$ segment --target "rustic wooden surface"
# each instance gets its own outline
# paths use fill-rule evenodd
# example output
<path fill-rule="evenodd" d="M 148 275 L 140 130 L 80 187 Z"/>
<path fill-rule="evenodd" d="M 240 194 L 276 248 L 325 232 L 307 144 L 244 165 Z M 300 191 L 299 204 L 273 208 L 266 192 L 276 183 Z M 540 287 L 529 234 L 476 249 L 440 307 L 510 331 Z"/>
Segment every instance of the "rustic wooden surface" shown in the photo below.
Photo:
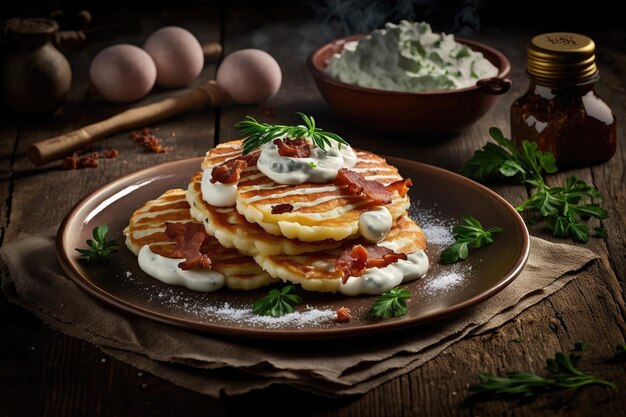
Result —
<path fill-rule="evenodd" d="M 14 240 L 21 232 L 34 233 L 58 223 L 75 203 L 96 188 L 121 175 L 162 162 L 201 155 L 214 144 L 234 137 L 233 123 L 246 115 L 285 122 L 295 121 L 295 110 L 315 115 L 319 125 L 347 136 L 353 145 L 385 154 L 409 158 L 455 170 L 486 141 L 488 126 L 498 126 L 508 133 L 508 110 L 511 103 L 528 85 L 524 76 L 525 44 L 533 32 L 522 29 L 487 27 L 478 38 L 498 48 L 511 60 L 514 86 L 482 120 L 461 134 L 426 143 L 416 138 L 381 137 L 345 124 L 331 112 L 319 95 L 304 66 L 305 56 L 329 38 L 329 33 L 320 29 L 299 9 L 274 8 L 260 12 L 252 8 L 205 6 L 117 18 L 118 29 L 95 32 L 86 46 L 64 50 L 72 64 L 74 79 L 68 102 L 57 115 L 48 120 L 5 120 L 0 127 L 0 187 L 2 243 Z M 5 416 L 238 415 L 251 409 L 310 416 L 529 415 L 622 416 L 626 407 L 626 366 L 607 362 L 616 344 L 623 342 L 626 335 L 626 306 L 624 302 L 626 234 L 625 158 L 626 88 L 624 43 L 626 36 L 623 32 L 591 33 L 599 46 L 598 59 L 603 76 L 596 90 L 611 105 L 618 119 L 618 153 L 609 163 L 554 176 L 555 182 L 572 173 L 595 184 L 605 195 L 604 203 L 610 216 L 606 224 L 610 236 L 606 241 L 593 240 L 586 246 L 602 257 L 580 275 L 579 279 L 495 331 L 459 342 L 429 363 L 362 396 L 336 400 L 323 399 L 287 388 L 274 388 L 240 397 L 216 400 L 185 390 L 106 356 L 94 346 L 48 329 L 29 313 L 0 299 L 0 415 Z M 116 159 L 102 161 L 98 170 L 62 171 L 57 162 L 35 169 L 24 156 L 27 145 L 107 116 L 123 108 L 99 100 L 79 101 L 87 87 L 86 70 L 93 55 L 107 45 L 122 42 L 141 43 L 153 29 L 169 24 L 185 25 L 203 41 L 221 41 L 226 52 L 247 47 L 263 48 L 275 56 L 283 69 L 283 88 L 275 98 L 261 106 L 226 106 L 218 110 L 191 113 L 160 123 L 160 136 L 175 150 L 163 155 L 145 153 L 129 140 L 127 131 L 95 144 L 94 149 L 118 148 L 122 154 Z M 619 389 L 612 392 L 593 387 L 577 393 L 553 393 L 528 404 L 500 401 L 466 404 L 467 384 L 475 382 L 478 371 L 531 370 L 541 372 L 545 358 L 570 348 L 579 340 L 590 342 L 583 362 L 585 370 L 617 382 Z M 492 187 L 514 204 L 528 197 L 525 187 L 499 185 Z M 201 81 L 215 76 L 216 64 L 206 65 Z M 530 228 L 533 235 L 555 240 L 536 227 Z M 168 92 L 157 89 L 145 101 L 161 97 Z M 517 337 L 525 338 L 523 343 L 510 342 Z"/>

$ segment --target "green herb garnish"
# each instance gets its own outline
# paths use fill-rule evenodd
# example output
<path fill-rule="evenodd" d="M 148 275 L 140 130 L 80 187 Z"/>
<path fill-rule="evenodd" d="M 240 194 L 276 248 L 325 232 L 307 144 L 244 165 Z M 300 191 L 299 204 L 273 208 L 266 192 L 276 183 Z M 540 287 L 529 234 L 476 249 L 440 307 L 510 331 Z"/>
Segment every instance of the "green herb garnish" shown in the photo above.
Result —
<path fill-rule="evenodd" d="M 116 240 L 106 240 L 106 236 L 109 230 L 108 225 L 104 224 L 93 229 L 92 234 L 95 240 L 88 239 L 86 242 L 90 249 L 85 249 L 75 248 L 75 250 L 81 254 L 80 259 L 90 261 L 108 257 L 111 254 L 117 252 L 118 248 L 118 244 Z"/>
<path fill-rule="evenodd" d="M 574 346 L 573 351 L 580 352 L 582 352 L 586 350 L 587 346 L 587 342 L 581 341 L 577 341 Z"/>
<path fill-rule="evenodd" d="M 517 343 L 521 343 L 524 342 L 525 339 L 521 337 L 517 337 L 519 338 L 515 338 L 511 339 L 511 342 Z"/>
<path fill-rule="evenodd" d="M 302 302 L 302 298 L 295 294 L 296 288 L 292 285 L 288 285 L 280 289 L 273 289 L 269 291 L 268 295 L 255 302 L 253 305 L 253 313 L 259 315 L 266 316 L 279 317 L 294 312 L 294 306 Z"/>
<path fill-rule="evenodd" d="M 453 263 L 468 257 L 470 248 L 476 248 L 493 243 L 493 233 L 501 233 L 503 228 L 495 227 L 485 230 L 480 222 L 470 215 L 465 215 L 463 218 L 464 223 L 453 226 L 453 236 L 456 242 L 444 250 L 440 255 L 442 262 L 448 264 Z"/>
<path fill-rule="evenodd" d="M 406 301 L 411 295 L 410 291 L 405 288 L 396 287 L 384 293 L 379 296 L 370 309 L 370 316 L 377 318 L 382 318 L 399 317 L 407 314 L 407 310 Z"/>
<path fill-rule="evenodd" d="M 462 174 L 482 182 L 497 178 L 504 178 L 529 185 L 534 189 L 531 197 L 515 208 L 520 212 L 530 209 L 536 209 L 546 221 L 546 227 L 557 237 L 569 237 L 586 243 L 591 235 L 587 222 L 593 217 L 600 221 L 600 227 L 594 227 L 596 237 L 607 238 L 606 230 L 602 226 L 602 221 L 608 217 L 606 211 L 594 201 L 602 197 L 597 188 L 573 176 L 568 177 L 563 187 L 549 187 L 544 180 L 544 172 L 549 174 L 557 172 L 555 158 L 551 153 L 538 151 L 537 144 L 524 140 L 520 150 L 496 128 L 490 128 L 489 133 L 496 143 L 487 143 L 483 148 L 476 151 L 471 159 L 466 162 L 461 170 Z"/>
<path fill-rule="evenodd" d="M 300 125 L 296 126 L 277 125 L 273 125 L 265 123 L 260 123 L 250 116 L 247 116 L 246 119 L 235 124 L 241 135 L 245 138 L 243 144 L 243 153 L 244 155 L 275 139 L 285 137 L 293 139 L 302 138 L 311 138 L 317 147 L 324 149 L 331 146 L 331 140 L 348 146 L 347 142 L 338 135 L 321 129 L 316 127 L 314 117 L 298 112 L 304 121 L 305 126 Z"/>
<path fill-rule="evenodd" d="M 616 349 L 615 353 L 613 357 L 613 360 L 617 362 L 626 362 L 626 343 L 622 343 L 617 345 L 616 346 L 615 350 Z"/>
<path fill-rule="evenodd" d="M 508 372 L 504 378 L 488 373 L 482 372 L 478 374 L 480 383 L 469 385 L 469 391 L 479 394 L 494 396 L 502 395 L 528 399 L 533 398 L 546 392 L 567 389 L 575 389 L 589 385 L 599 385 L 613 389 L 617 388 L 614 383 L 596 377 L 590 374 L 577 369 L 576 365 L 581 356 L 573 354 L 566 354 L 558 352 L 553 359 L 547 359 L 545 368 L 550 374 L 544 377 L 530 372 Z"/>

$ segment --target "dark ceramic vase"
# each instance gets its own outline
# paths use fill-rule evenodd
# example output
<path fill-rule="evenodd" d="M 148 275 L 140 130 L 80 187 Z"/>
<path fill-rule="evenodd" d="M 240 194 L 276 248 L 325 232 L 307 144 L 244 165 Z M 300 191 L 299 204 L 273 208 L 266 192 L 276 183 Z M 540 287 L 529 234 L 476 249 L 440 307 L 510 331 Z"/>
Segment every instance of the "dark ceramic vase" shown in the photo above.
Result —
<path fill-rule="evenodd" d="M 67 59 L 52 43 L 52 39 L 59 30 L 59 25 L 52 19 L 35 18 L 29 19 L 16 18 L 8 21 L 4 29 L 9 41 L 9 49 L 2 71 L 1 82 L 4 99 L 8 106 L 20 114 L 26 114 L 47 113 L 55 110 L 63 99 L 70 87 L 72 75 L 70 65 Z"/>

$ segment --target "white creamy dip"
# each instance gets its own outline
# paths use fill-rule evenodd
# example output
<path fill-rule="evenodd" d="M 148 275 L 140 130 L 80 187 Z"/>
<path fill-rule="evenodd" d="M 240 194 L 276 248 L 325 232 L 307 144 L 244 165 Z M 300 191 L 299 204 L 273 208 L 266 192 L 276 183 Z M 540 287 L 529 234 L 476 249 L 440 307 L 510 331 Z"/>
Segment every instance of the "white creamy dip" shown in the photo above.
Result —
<path fill-rule="evenodd" d="M 363 238 L 371 242 L 376 243 L 384 239 L 387 235 L 392 226 L 393 220 L 390 211 L 384 206 L 379 206 L 371 210 L 363 213 L 359 216 L 359 232 Z"/>
<path fill-rule="evenodd" d="M 340 168 L 351 168 L 357 163 L 357 156 L 350 146 L 333 142 L 325 150 L 311 144 L 311 139 L 306 139 L 311 146 L 311 157 L 301 158 L 287 157 L 279 155 L 277 146 L 271 141 L 262 146 L 260 156 L 257 163 L 257 168 L 265 175 L 278 184 L 300 184 L 308 182 L 317 183 L 325 183 L 334 180 Z"/>
<path fill-rule="evenodd" d="M 474 86 L 479 79 L 494 77 L 498 74 L 499 70 L 479 52 L 473 50 L 467 46 L 455 41 L 454 35 L 433 33 L 429 24 L 424 22 L 411 22 L 404 20 L 397 24 L 387 23 L 384 29 L 375 30 L 371 34 L 359 41 L 347 42 L 340 54 L 336 54 L 331 57 L 326 70 L 334 79 L 363 87 L 394 91 L 415 92 L 455 89 Z"/>
<path fill-rule="evenodd" d="M 237 192 L 237 183 L 223 184 L 219 182 L 213 183 L 211 181 L 212 168 L 204 169 L 201 181 L 201 191 L 203 200 L 209 204 L 216 207 L 229 207 L 235 205 Z"/>
<path fill-rule="evenodd" d="M 177 266 L 179 263 L 184 261 L 184 259 L 174 259 L 165 257 L 157 254 L 152 251 L 148 245 L 143 246 L 138 255 L 138 263 L 141 269 L 147 274 L 167 284 L 182 286 L 195 291 L 204 292 L 210 292 L 218 290 L 224 286 L 225 278 L 222 274 L 216 271 L 207 269 L 199 269 L 183 270 Z"/>
<path fill-rule="evenodd" d="M 388 291 L 404 282 L 409 282 L 422 277 L 426 274 L 429 266 L 428 256 L 422 250 L 408 254 L 406 260 L 399 260 L 382 268 L 370 268 L 362 275 L 358 277 L 350 277 L 345 284 L 339 286 L 339 292 L 346 295 L 352 296 L 362 294 L 368 294 L 377 295 Z"/>

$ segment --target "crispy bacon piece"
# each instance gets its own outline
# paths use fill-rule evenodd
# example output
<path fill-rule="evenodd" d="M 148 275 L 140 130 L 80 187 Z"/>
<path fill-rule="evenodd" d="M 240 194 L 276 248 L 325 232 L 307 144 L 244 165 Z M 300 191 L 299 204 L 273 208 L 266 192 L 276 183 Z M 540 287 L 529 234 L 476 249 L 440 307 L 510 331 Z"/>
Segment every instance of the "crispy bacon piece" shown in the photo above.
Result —
<path fill-rule="evenodd" d="M 349 277 L 357 277 L 363 275 L 366 269 L 376 267 L 381 268 L 395 262 L 400 259 L 406 260 L 408 256 L 404 253 L 397 253 L 391 249 L 377 245 L 369 245 L 359 244 L 347 247 L 343 250 L 339 259 L 337 260 L 335 268 L 342 273 L 342 283 L 345 284 Z"/>
<path fill-rule="evenodd" d="M 342 307 L 336 310 L 337 317 L 336 320 L 339 322 L 346 322 L 350 320 L 351 316 L 351 312 L 350 308 Z"/>
<path fill-rule="evenodd" d="M 211 261 L 210 256 L 215 256 L 224 249 L 220 246 L 213 253 L 209 253 L 207 242 L 209 238 L 202 224 L 190 222 L 186 223 L 178 223 L 166 222 L 166 235 L 171 239 L 176 240 L 176 247 L 175 256 L 186 260 L 177 265 L 184 270 L 188 270 L 198 266 L 205 268 L 211 268 Z"/>
<path fill-rule="evenodd" d="M 247 167 L 256 165 L 257 162 L 260 155 L 260 151 L 255 151 L 244 156 L 244 155 L 226 161 L 212 169 L 211 178 L 211 183 L 219 182 L 225 184 L 235 183 L 239 181 L 241 174 Z"/>
<path fill-rule="evenodd" d="M 406 178 L 406 179 L 399 180 L 387 185 L 386 189 L 392 193 L 396 190 L 400 196 L 403 197 L 408 193 L 409 189 L 412 185 L 412 182 L 410 178 Z"/>
<path fill-rule="evenodd" d="M 278 154 L 285 157 L 303 158 L 311 156 L 311 148 L 309 144 L 302 138 L 298 139 L 293 139 L 285 138 L 283 139 L 277 139 L 273 142 L 278 148 Z"/>
<path fill-rule="evenodd" d="M 386 189 L 382 183 L 372 180 L 368 180 L 361 174 L 342 167 L 339 171 L 337 176 L 334 181 L 336 185 L 346 185 L 348 193 L 355 195 L 364 195 L 376 203 L 384 205 L 390 204 L 392 200 L 392 192 Z"/>
<path fill-rule="evenodd" d="M 116 149 L 110 149 L 99 153 L 97 152 L 93 152 L 80 156 L 76 153 L 71 154 L 73 155 L 65 158 L 62 167 L 63 169 L 68 170 L 83 168 L 95 168 L 99 166 L 98 158 L 106 158 L 108 159 L 117 157 L 120 152 Z"/>
<path fill-rule="evenodd" d="M 271 210 L 271 214 L 279 214 L 288 213 L 292 211 L 293 211 L 294 207 L 292 204 L 286 203 L 276 205 L 272 206 Z"/>
<path fill-rule="evenodd" d="M 130 134 L 130 138 L 136 143 L 140 144 L 142 146 L 147 150 L 154 153 L 166 153 L 170 151 L 172 147 L 164 147 L 161 143 L 161 139 L 154 135 L 158 130 L 158 128 L 154 128 L 144 127 L 145 128 L 135 131 Z"/>

